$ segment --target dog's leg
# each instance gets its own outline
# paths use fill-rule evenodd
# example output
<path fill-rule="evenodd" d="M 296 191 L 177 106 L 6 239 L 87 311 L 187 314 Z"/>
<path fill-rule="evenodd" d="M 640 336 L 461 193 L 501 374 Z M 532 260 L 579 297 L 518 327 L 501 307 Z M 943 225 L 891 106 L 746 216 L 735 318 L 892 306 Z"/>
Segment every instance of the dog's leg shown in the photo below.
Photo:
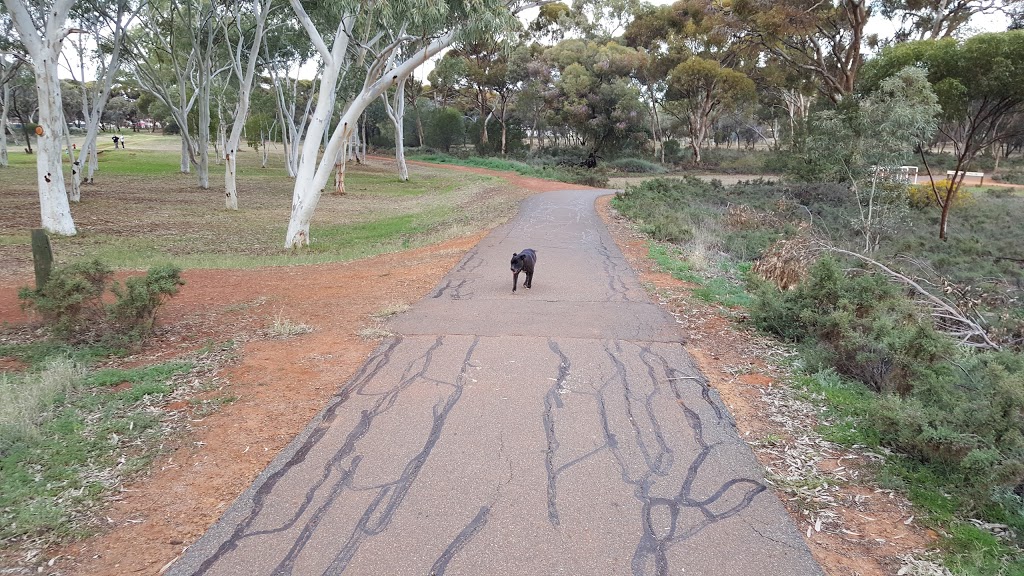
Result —
<path fill-rule="evenodd" d="M 529 288 L 527 289 L 532 289 L 532 279 L 533 273 L 531 272 L 526 272 L 526 277 L 524 283 L 524 287 Z"/>
<path fill-rule="evenodd" d="M 517 288 L 517 284 L 519 272 L 515 272 L 514 274 L 513 272 L 513 285 L 512 292 L 515 293 Z"/>

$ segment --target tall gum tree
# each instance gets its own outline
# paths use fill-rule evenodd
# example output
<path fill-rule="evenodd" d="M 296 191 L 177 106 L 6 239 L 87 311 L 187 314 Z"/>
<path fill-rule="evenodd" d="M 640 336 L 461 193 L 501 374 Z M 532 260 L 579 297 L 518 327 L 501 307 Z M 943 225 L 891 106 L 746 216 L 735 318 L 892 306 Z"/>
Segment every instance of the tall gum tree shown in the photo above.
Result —
<path fill-rule="evenodd" d="M 230 210 L 238 210 L 237 183 L 237 156 L 248 111 L 257 63 L 260 59 L 260 46 L 263 41 L 266 29 L 266 23 L 271 7 L 271 0 L 253 0 L 251 5 L 252 17 L 255 22 L 250 43 L 246 47 L 246 27 L 243 23 L 242 2 L 235 5 L 234 22 L 238 36 L 237 44 L 232 51 L 231 65 L 238 82 L 238 96 L 230 134 L 226 139 L 224 146 L 225 172 L 225 207 Z"/>
<path fill-rule="evenodd" d="M 894 41 L 901 42 L 909 40 L 937 39 L 954 37 L 966 27 L 973 17 L 980 15 L 1005 13 L 1014 5 L 1020 5 L 1020 0 L 881 0 L 876 3 L 882 16 L 892 21 L 897 21 L 901 24 L 894 36 Z"/>
<path fill-rule="evenodd" d="M 293 196 L 291 215 L 285 241 L 286 249 L 307 245 L 310 241 L 309 225 L 321 194 L 334 169 L 334 163 L 355 132 L 358 120 L 367 107 L 398 82 L 403 82 L 420 66 L 456 41 L 488 36 L 519 24 L 514 15 L 521 10 L 543 3 L 493 0 L 410 0 L 362 3 L 346 2 L 317 7 L 322 10 L 311 16 L 298 0 L 291 0 L 292 7 L 300 23 L 309 35 L 322 62 L 321 82 L 316 106 L 303 144 Z M 372 33 L 361 37 L 359 49 L 367 51 L 366 76 L 358 93 L 347 102 L 342 115 L 330 134 L 321 157 L 318 144 L 326 137 L 336 89 L 344 69 L 352 65 L 346 51 L 358 22 L 364 23 L 358 28 L 363 31 L 367 21 L 372 22 Z M 333 39 L 327 40 L 317 26 L 333 33 Z"/>
<path fill-rule="evenodd" d="M 747 43 L 740 41 L 741 29 L 720 3 L 707 0 L 680 0 L 669 6 L 644 8 L 627 28 L 625 38 L 628 44 L 646 49 L 650 62 L 646 65 L 666 80 L 662 108 L 687 126 L 695 162 L 700 162 L 703 143 L 708 139 L 714 123 L 721 114 L 756 98 L 755 87 L 748 70 L 758 57 Z M 652 90 L 648 95 L 651 101 L 658 99 Z"/>
<path fill-rule="evenodd" d="M 88 160 L 95 157 L 99 128 L 106 105 L 109 100 L 114 79 L 119 70 L 122 50 L 126 33 L 133 20 L 136 9 L 132 0 L 117 0 L 116 2 L 91 6 L 87 14 L 80 15 L 78 21 L 82 35 L 88 34 L 96 45 L 93 63 L 95 67 L 95 80 L 90 84 L 85 82 L 87 57 L 86 38 L 80 37 L 74 42 L 78 55 L 79 68 L 78 77 L 81 94 L 82 115 L 85 120 L 86 135 L 81 148 L 68 150 L 72 160 L 71 191 L 69 197 L 72 202 L 80 202 L 83 165 L 88 164 L 86 182 L 93 183 L 97 163 Z"/>
<path fill-rule="evenodd" d="M 8 122 L 11 99 L 11 84 L 22 61 L 13 59 L 6 51 L 0 51 L 0 167 L 7 167 L 9 163 L 7 138 Z"/>
<path fill-rule="evenodd" d="M 869 90 L 905 66 L 918 66 L 927 70 L 927 77 L 938 97 L 942 109 L 938 128 L 941 138 L 953 144 L 955 158 L 954 177 L 946 180 L 942 174 L 938 182 L 931 172 L 922 146 L 920 152 L 922 161 L 930 177 L 930 184 L 936 204 L 941 208 L 938 237 L 946 241 L 949 216 L 967 172 L 981 153 L 994 145 L 1022 135 L 1023 125 L 1008 120 L 1024 111 L 1024 92 L 1020 88 L 1024 83 L 1024 29 L 999 33 L 980 34 L 961 41 L 952 38 L 911 42 L 885 49 L 865 69 L 864 88 Z"/>
<path fill-rule="evenodd" d="M 669 74 L 669 86 L 664 107 L 669 113 L 686 122 L 695 164 L 701 163 L 701 151 L 710 134 L 714 122 L 723 112 L 756 100 L 755 83 L 742 72 L 724 67 L 717 61 L 693 57 L 675 67 Z"/>
<path fill-rule="evenodd" d="M 863 54 L 868 37 L 866 27 L 872 15 L 871 0 L 734 0 L 729 14 L 737 20 L 736 26 L 743 28 L 746 39 L 758 44 L 792 67 L 812 74 L 816 81 L 819 92 L 835 104 L 853 92 L 860 68 L 864 63 Z"/>
<path fill-rule="evenodd" d="M 311 80 L 300 79 L 300 71 L 310 59 L 312 46 L 306 33 L 295 23 L 286 22 L 274 27 L 273 34 L 268 35 L 263 45 L 264 58 L 267 76 L 262 82 L 268 82 L 268 88 L 274 95 L 276 103 L 275 110 L 285 155 L 285 166 L 290 178 L 296 177 L 299 161 L 300 148 L 312 110 L 320 75 L 318 71 Z"/>
<path fill-rule="evenodd" d="M 193 166 L 197 168 L 197 180 L 201 188 L 209 188 L 209 152 L 212 87 L 212 78 L 228 68 L 215 66 L 215 53 L 218 48 L 220 22 L 223 12 L 217 4 L 201 0 L 178 2 L 167 0 L 151 0 L 145 4 L 139 19 L 141 26 L 129 35 L 128 65 L 142 87 L 151 93 L 167 107 L 179 128 L 181 136 L 181 173 L 190 173 Z M 196 125 L 196 133 L 192 134 L 192 125 Z"/>
<path fill-rule="evenodd" d="M 647 106 L 641 101 L 641 91 L 632 78 L 646 58 L 643 53 L 615 42 L 599 42 L 576 39 L 566 39 L 545 51 L 543 58 L 551 67 L 552 90 L 556 104 L 548 122 L 557 136 L 560 131 L 567 141 L 582 147 L 595 156 L 618 151 L 629 142 L 641 145 L 646 139 L 645 119 Z"/>
<path fill-rule="evenodd" d="M 65 26 L 74 0 L 57 0 L 43 5 L 29 4 L 21 0 L 4 0 L 18 35 L 29 57 L 35 76 L 38 99 L 38 111 L 39 125 L 36 160 L 42 227 L 52 233 L 71 236 L 77 233 L 70 209 L 62 168 L 61 140 L 66 130 L 61 102 L 61 87 L 58 75 L 59 60 L 63 47 L 63 41 L 72 30 Z"/>

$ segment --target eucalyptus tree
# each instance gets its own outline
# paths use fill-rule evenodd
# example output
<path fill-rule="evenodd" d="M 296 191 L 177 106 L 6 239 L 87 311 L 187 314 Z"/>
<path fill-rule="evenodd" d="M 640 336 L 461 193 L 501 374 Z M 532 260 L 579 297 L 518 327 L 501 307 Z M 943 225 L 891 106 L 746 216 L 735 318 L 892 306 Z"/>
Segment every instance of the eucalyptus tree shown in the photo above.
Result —
<path fill-rule="evenodd" d="M 8 52 L 0 49 L 0 168 L 9 166 L 7 134 L 12 92 L 11 84 L 17 73 L 21 62 L 10 56 Z"/>
<path fill-rule="evenodd" d="M 853 93 L 860 68 L 864 64 L 863 52 L 871 39 L 865 30 L 873 12 L 871 0 L 737 0 L 732 3 L 729 13 L 744 30 L 745 37 L 761 46 L 789 66 L 813 74 L 819 92 L 834 103 Z"/>
<path fill-rule="evenodd" d="M 321 194 L 331 174 L 334 162 L 349 144 L 363 111 L 391 87 L 406 80 L 418 67 L 457 41 L 469 41 L 494 34 L 519 24 L 515 17 L 517 12 L 536 3 L 525 3 L 518 0 L 480 0 L 469 2 L 458 0 L 414 0 L 366 2 L 349 1 L 316 6 L 314 13 L 307 12 L 300 0 L 291 0 L 292 9 L 316 48 L 322 66 L 321 79 L 317 101 L 302 148 L 285 246 L 296 247 L 310 243 L 309 225 Z M 331 132 L 321 158 L 319 144 L 328 132 L 328 123 L 334 107 L 334 95 L 339 81 L 354 64 L 350 56 L 350 43 L 352 53 L 366 55 L 361 69 L 366 71 L 361 87 L 347 103 L 343 113 Z M 354 37 L 357 31 L 369 30 L 369 34 Z"/>
<path fill-rule="evenodd" d="M 953 144 L 955 161 L 953 178 L 936 181 L 921 147 L 921 158 L 929 175 L 934 201 L 941 209 L 938 238 L 946 240 L 949 214 L 954 204 L 966 173 L 980 154 L 994 145 L 1019 136 L 1024 125 L 1009 120 L 1024 111 L 1024 93 L 1019 89 L 1024 83 L 1024 29 L 999 33 L 980 34 L 961 41 L 952 38 L 911 42 L 887 48 L 865 68 L 864 89 L 871 89 L 896 71 L 912 64 L 927 69 L 927 76 L 939 98 L 941 112 L 938 133 L 943 138 Z"/>
<path fill-rule="evenodd" d="M 553 88 L 558 105 L 550 113 L 549 125 L 565 127 L 568 140 L 596 155 L 621 150 L 630 142 L 639 143 L 646 140 L 645 108 L 640 98 L 640 91 L 633 79 L 638 68 L 643 65 L 644 55 L 633 48 L 616 43 L 577 39 L 563 40 L 545 51 L 544 58 L 552 68 Z"/>
<path fill-rule="evenodd" d="M 405 92 L 407 103 L 413 108 L 415 125 L 417 134 L 417 142 L 420 147 L 424 147 L 424 130 L 422 118 L 423 111 L 422 107 L 425 101 L 425 88 L 424 83 L 413 76 L 407 80 Z"/>
<path fill-rule="evenodd" d="M 647 140 L 645 125 L 646 108 L 640 98 L 640 90 L 632 78 L 644 60 L 644 55 L 635 49 L 613 42 L 601 42 L 579 39 L 567 39 L 545 51 L 544 59 L 552 68 L 552 88 L 557 104 L 551 112 L 550 125 L 564 127 L 569 141 L 596 155 L 608 152 L 617 152 L 630 143 L 640 144 Z"/>
<path fill-rule="evenodd" d="M 643 80 L 662 78 L 664 83 L 656 90 L 657 82 L 649 84 L 647 94 L 651 107 L 660 100 L 661 108 L 687 126 L 694 159 L 700 163 L 701 148 L 711 133 L 713 125 L 720 115 L 755 99 L 755 87 L 749 76 L 758 55 L 740 40 L 741 30 L 720 3 L 709 0 L 680 0 L 669 6 L 646 7 L 626 29 L 625 40 L 631 45 L 645 49 L 649 59 L 640 76 Z"/>
<path fill-rule="evenodd" d="M 236 43 L 228 42 L 231 69 L 237 82 L 237 102 L 231 121 L 231 130 L 224 145 L 225 175 L 225 207 L 230 210 L 238 210 L 237 185 L 237 156 L 249 107 L 250 97 L 256 74 L 257 64 L 260 60 L 261 44 L 264 40 L 267 21 L 271 8 L 272 0 L 251 0 L 251 3 L 235 2 L 229 5 Z"/>
<path fill-rule="evenodd" d="M 445 55 L 445 59 L 457 59 L 462 61 L 462 65 L 457 67 L 464 72 L 457 84 L 476 110 L 479 121 L 479 140 L 482 147 L 486 150 L 489 146 L 487 126 L 491 118 L 495 118 L 501 125 L 501 141 L 499 149 L 502 155 L 506 155 L 508 123 L 512 100 L 525 73 L 525 64 L 522 59 L 513 60 L 512 56 L 516 47 L 514 38 L 505 36 L 486 39 L 457 47 Z"/>
<path fill-rule="evenodd" d="M 461 80 L 467 73 L 467 64 L 464 59 L 445 54 L 427 76 L 434 102 L 438 108 L 449 108 L 459 96 L 459 85 Z"/>
<path fill-rule="evenodd" d="M 74 0 L 54 0 L 50 2 L 29 3 L 22 0 L 4 0 L 21 44 L 33 69 L 38 97 L 38 116 L 36 165 L 42 227 L 53 233 L 64 235 L 75 235 L 77 231 L 71 213 L 62 168 L 61 141 L 66 129 L 61 102 L 61 87 L 58 74 L 58 67 L 64 39 L 74 30 L 66 25 Z"/>
<path fill-rule="evenodd" d="M 701 151 L 710 134 L 714 122 L 725 112 L 756 100 L 755 84 L 747 75 L 740 71 L 726 67 L 717 61 L 694 56 L 681 63 L 670 72 L 668 82 L 669 86 L 664 107 L 672 115 L 686 124 L 694 162 L 699 164 L 702 160 Z"/>
<path fill-rule="evenodd" d="M 220 66 L 221 20 L 225 14 L 221 4 L 206 0 L 189 0 L 182 2 L 167 0 L 151 0 L 140 10 L 138 27 L 128 36 L 127 68 L 143 88 L 158 98 L 169 110 L 180 130 L 181 138 L 181 172 L 188 174 L 195 165 L 200 188 L 209 188 L 209 151 L 213 78 L 230 67 Z M 196 125 L 196 134 L 192 133 L 192 124 Z M 195 111 L 197 119 L 191 120 Z"/>
<path fill-rule="evenodd" d="M 70 201 L 80 202 L 83 164 L 87 164 L 88 170 L 85 182 L 92 183 L 98 166 L 97 141 L 101 120 L 110 97 L 114 79 L 119 71 L 126 33 L 145 0 L 116 0 L 112 2 L 99 2 L 79 6 L 78 13 L 73 15 L 77 28 L 71 42 L 77 57 L 78 70 L 68 62 L 67 69 L 78 82 L 80 93 L 81 116 L 84 121 L 85 140 L 79 149 L 69 146 L 67 151 L 72 163 Z M 91 67 L 94 78 L 92 82 L 86 82 L 87 64 Z"/>
<path fill-rule="evenodd" d="M 260 80 L 274 93 L 277 122 L 281 128 L 281 138 L 285 153 L 285 164 L 288 175 L 293 178 L 297 176 L 301 143 L 304 138 L 321 77 L 320 70 L 309 80 L 300 78 L 301 72 L 313 56 L 313 47 L 304 31 L 294 23 L 285 21 L 277 24 L 263 44 L 266 77 Z"/>
<path fill-rule="evenodd" d="M 0 168 L 9 166 L 7 133 L 12 90 L 11 85 L 23 61 L 14 57 L 12 53 L 13 23 L 4 9 L 0 14 Z"/>
<path fill-rule="evenodd" d="M 26 66 L 20 66 L 14 70 L 13 77 L 5 84 L 8 93 L 7 106 L 7 111 L 11 119 L 16 119 L 21 128 L 22 137 L 25 143 L 25 151 L 29 154 L 33 154 L 32 139 L 32 128 L 38 117 L 38 93 L 34 79 L 34 73 Z"/>
<path fill-rule="evenodd" d="M 405 157 L 404 144 L 405 140 L 404 129 L 404 122 L 406 101 L 405 90 L 407 83 L 412 78 L 408 78 L 404 81 L 397 83 L 392 92 L 387 91 L 381 95 L 386 114 L 393 126 L 395 134 L 395 153 L 399 179 L 404 182 L 409 180 L 409 172 Z"/>
<path fill-rule="evenodd" d="M 801 143 L 796 136 L 806 125 L 812 105 L 815 101 L 817 92 L 813 78 L 805 71 L 788 66 L 774 55 L 766 54 L 753 77 L 757 87 L 762 122 L 772 125 L 776 145 L 787 146 L 791 149 L 797 148 Z"/>
<path fill-rule="evenodd" d="M 641 0 L 572 0 L 567 13 L 556 9 L 541 15 L 542 18 L 555 19 L 553 23 L 559 27 L 577 35 L 587 38 L 604 42 L 610 41 L 620 37 L 641 7 Z"/>
<path fill-rule="evenodd" d="M 820 112 L 814 118 L 816 133 L 811 139 L 811 149 L 808 153 L 825 162 L 833 174 L 829 180 L 847 181 L 856 198 L 859 211 L 853 222 L 863 238 L 863 252 L 877 251 L 881 239 L 896 232 L 906 223 L 908 182 L 899 170 L 925 142 L 930 141 L 936 130 L 940 111 L 939 100 L 922 69 L 909 66 L 880 81 L 876 89 L 854 104 L 845 105 L 839 109 Z"/>
<path fill-rule="evenodd" d="M 979 15 L 1003 14 L 1022 4 L 1020 0 L 879 0 L 876 4 L 882 16 L 892 21 L 899 23 L 900 27 L 895 34 L 894 41 L 899 42 L 911 40 L 936 39 L 955 37 L 965 31 L 971 19 Z"/>
<path fill-rule="evenodd" d="M 516 114 L 524 126 L 529 126 L 530 142 L 530 149 L 543 148 L 545 144 L 544 136 L 548 128 L 549 110 L 554 109 L 557 94 L 553 87 L 553 67 L 543 60 L 544 47 L 537 43 L 521 46 L 512 56 L 522 70 L 523 76 L 516 99 Z"/>

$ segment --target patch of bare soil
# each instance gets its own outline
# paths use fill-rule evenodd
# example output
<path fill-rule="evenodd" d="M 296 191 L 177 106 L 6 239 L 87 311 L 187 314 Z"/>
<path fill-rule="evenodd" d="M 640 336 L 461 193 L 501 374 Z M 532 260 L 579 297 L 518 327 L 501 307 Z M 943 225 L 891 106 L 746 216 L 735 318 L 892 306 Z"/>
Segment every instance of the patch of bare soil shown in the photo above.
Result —
<path fill-rule="evenodd" d="M 374 314 L 420 300 L 483 236 L 484 232 L 436 245 L 342 264 L 245 270 L 188 270 L 184 276 L 188 285 L 159 312 L 160 331 L 131 362 L 148 363 L 179 357 L 202 347 L 231 340 L 237 343 L 237 356 L 215 376 L 222 387 L 214 393 L 238 398 L 210 415 L 197 412 L 194 403 L 175 402 L 165 410 L 192 410 L 190 432 L 167 440 L 166 451 L 156 459 L 149 473 L 114 493 L 102 514 L 105 526 L 95 537 L 37 555 L 33 562 L 17 563 L 35 573 L 107 576 L 115 574 L 159 574 L 220 517 L 223 512 L 358 368 L 378 344 L 359 337 L 360 330 L 375 325 Z M 689 347 L 735 416 L 741 433 L 753 443 L 776 437 L 783 441 L 758 444 L 757 455 L 781 485 L 789 467 L 813 465 L 829 478 L 855 475 L 867 458 L 816 445 L 810 451 L 782 450 L 785 442 L 806 434 L 774 419 L 777 399 L 766 391 L 782 390 L 773 371 L 757 358 L 764 351 L 749 334 L 736 329 L 714 309 L 689 298 L 685 285 L 650 268 L 642 238 L 609 213 L 606 197 L 598 205 L 622 250 L 645 281 L 655 287 L 692 336 Z M 810 547 L 830 575 L 894 574 L 900 554 L 925 550 L 933 537 L 906 519 L 905 502 L 857 481 L 835 487 L 830 480 L 829 490 L 800 497 L 788 486 L 778 492 L 802 530 L 808 530 Z M 534 192 L 578 187 L 487 170 L 454 167 L 450 169 L 500 176 L 520 190 Z M 0 285 L 0 322 L 23 323 L 14 284 Z M 311 327 L 309 332 L 285 337 L 273 327 L 284 322 Z"/>

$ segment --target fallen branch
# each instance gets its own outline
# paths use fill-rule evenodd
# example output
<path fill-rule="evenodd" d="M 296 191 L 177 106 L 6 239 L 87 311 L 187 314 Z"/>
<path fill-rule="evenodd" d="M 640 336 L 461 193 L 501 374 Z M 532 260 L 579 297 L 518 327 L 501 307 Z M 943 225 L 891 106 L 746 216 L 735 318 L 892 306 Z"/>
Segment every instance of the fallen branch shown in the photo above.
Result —
<path fill-rule="evenodd" d="M 987 348 L 997 350 L 1001 348 L 989 338 L 985 329 L 956 306 L 933 295 L 912 279 L 889 268 L 883 264 L 873 259 L 858 253 L 830 246 L 825 246 L 826 250 L 856 258 L 881 270 L 891 278 L 913 289 L 932 309 L 931 315 L 936 318 L 961 325 L 960 329 L 944 331 L 944 333 L 959 340 L 961 344 L 977 348 Z M 981 341 L 972 340 L 978 337 Z"/>

